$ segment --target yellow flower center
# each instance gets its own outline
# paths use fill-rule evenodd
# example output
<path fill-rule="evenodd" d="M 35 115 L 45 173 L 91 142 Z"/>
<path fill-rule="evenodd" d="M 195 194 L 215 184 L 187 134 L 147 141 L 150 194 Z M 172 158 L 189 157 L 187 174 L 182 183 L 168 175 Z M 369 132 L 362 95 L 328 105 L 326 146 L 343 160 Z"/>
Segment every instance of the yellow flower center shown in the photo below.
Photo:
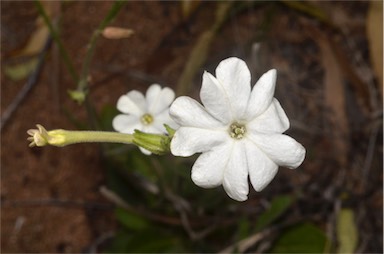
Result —
<path fill-rule="evenodd" d="M 244 136 L 246 132 L 246 128 L 245 125 L 235 122 L 231 124 L 229 128 L 229 133 L 232 138 L 237 139 L 242 139 Z"/>
<path fill-rule="evenodd" d="M 152 115 L 151 115 L 147 113 L 143 115 L 140 120 L 141 120 L 141 123 L 145 125 L 149 125 L 153 122 L 153 118 Z"/>

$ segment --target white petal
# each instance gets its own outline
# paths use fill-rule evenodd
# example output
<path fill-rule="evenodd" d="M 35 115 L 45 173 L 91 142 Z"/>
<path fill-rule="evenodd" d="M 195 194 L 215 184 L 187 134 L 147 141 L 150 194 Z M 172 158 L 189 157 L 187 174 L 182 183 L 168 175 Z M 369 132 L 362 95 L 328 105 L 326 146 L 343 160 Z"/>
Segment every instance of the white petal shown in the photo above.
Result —
<path fill-rule="evenodd" d="M 152 153 L 148 150 L 141 147 L 139 147 L 140 151 L 144 154 L 147 155 L 151 155 Z"/>
<path fill-rule="evenodd" d="M 181 156 L 185 157 L 190 156 L 196 153 L 205 152 L 210 150 L 217 146 L 227 142 L 230 138 L 226 131 L 221 131 L 197 128 L 193 127 L 180 127 L 175 133 L 172 139 L 171 144 L 171 151 L 173 155 L 177 156 Z"/>
<path fill-rule="evenodd" d="M 175 122 L 181 126 L 197 127 L 208 128 L 213 129 L 223 127 L 223 124 L 218 121 L 213 117 L 195 100 L 189 97 L 182 96 L 176 99 L 172 104 L 170 108 L 170 115 Z"/>
<path fill-rule="evenodd" d="M 156 116 L 154 119 L 153 123 L 151 125 L 159 131 L 159 133 L 166 133 L 166 128 L 165 130 L 164 124 L 166 124 L 170 126 L 171 128 L 176 129 L 179 127 L 172 119 L 169 114 L 169 110 L 167 109 L 157 115 Z"/>
<path fill-rule="evenodd" d="M 227 94 L 222 85 L 218 82 L 214 76 L 207 72 L 204 72 L 203 76 L 202 85 L 200 92 L 200 97 L 203 104 L 208 112 L 218 120 L 224 124 L 228 124 L 233 118 L 233 114 L 229 99 Z"/>
<path fill-rule="evenodd" d="M 272 102 L 273 97 L 275 89 L 276 79 L 276 70 L 272 69 L 262 75 L 253 88 L 248 104 L 246 116 L 248 120 L 252 119 L 261 114 L 269 107 Z"/>
<path fill-rule="evenodd" d="M 161 86 L 158 84 L 153 84 L 147 89 L 146 94 L 146 99 L 149 105 L 149 102 L 154 102 L 158 98 L 161 91 Z"/>
<path fill-rule="evenodd" d="M 256 191 L 260 191 L 264 189 L 272 180 L 275 176 L 278 170 L 278 165 L 275 163 L 268 157 L 253 143 L 249 141 L 245 142 L 246 149 L 246 153 L 250 180 L 253 187 Z"/>
<path fill-rule="evenodd" d="M 139 116 L 143 115 L 146 109 L 146 102 L 144 97 L 143 94 L 135 90 L 133 90 L 128 93 L 127 94 L 120 97 L 117 103 L 117 109 L 122 112 L 128 114 Z"/>
<path fill-rule="evenodd" d="M 152 124 L 149 125 L 143 125 L 141 129 L 141 131 L 145 132 L 146 133 L 161 134 L 165 133 L 165 128 L 164 130 L 160 128 L 157 128 L 159 127 Z"/>
<path fill-rule="evenodd" d="M 206 188 L 211 188 L 216 187 L 222 184 L 224 172 L 229 159 L 231 155 L 232 147 L 232 143 L 225 143 L 209 151 L 204 153 L 198 157 L 192 168 L 191 178 L 195 184 L 201 187 Z"/>
<path fill-rule="evenodd" d="M 246 110 L 251 91 L 251 83 L 250 85 L 251 77 L 250 72 L 245 62 L 240 59 L 235 57 L 231 57 L 220 62 L 220 63 L 216 69 L 216 77 L 219 82 L 222 86 L 225 91 L 231 107 L 232 111 L 234 117 L 242 117 Z"/>
<path fill-rule="evenodd" d="M 113 127 L 116 131 L 129 134 L 133 133 L 135 129 L 139 129 L 139 131 L 142 127 L 140 120 L 137 116 L 133 115 L 118 114 L 113 120 L 112 123 Z"/>
<path fill-rule="evenodd" d="M 232 151 L 224 172 L 223 185 L 224 189 L 231 198 L 238 201 L 243 201 L 247 200 L 249 191 L 248 176 L 248 168 L 245 150 L 244 142 L 233 141 Z M 220 157 L 224 160 L 226 158 Z"/>
<path fill-rule="evenodd" d="M 146 95 L 147 103 L 148 105 L 147 112 L 152 114 L 155 115 L 165 110 L 171 104 L 175 97 L 175 94 L 172 89 L 166 87 L 162 89 L 161 89 L 160 85 L 156 84 L 152 84 L 148 89 Z"/>
<path fill-rule="evenodd" d="M 305 157 L 305 149 L 302 145 L 292 138 L 284 134 L 257 134 L 249 132 L 247 136 L 275 163 L 280 166 L 284 166 L 290 168 L 297 168 L 303 161 Z"/>
<path fill-rule="evenodd" d="M 263 113 L 247 124 L 247 130 L 259 132 L 264 133 L 283 133 L 288 129 L 290 124 L 289 120 L 277 99 L 274 98 L 268 109 Z"/>

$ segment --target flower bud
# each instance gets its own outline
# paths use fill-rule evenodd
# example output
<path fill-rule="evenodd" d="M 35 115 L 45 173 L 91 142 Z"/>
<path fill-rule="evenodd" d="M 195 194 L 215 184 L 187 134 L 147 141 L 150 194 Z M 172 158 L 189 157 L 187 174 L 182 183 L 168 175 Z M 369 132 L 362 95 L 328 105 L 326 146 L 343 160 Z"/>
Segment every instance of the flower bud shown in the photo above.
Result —
<path fill-rule="evenodd" d="M 48 134 L 46 130 L 43 126 L 39 125 L 37 125 L 37 128 L 39 129 L 30 129 L 26 132 L 31 136 L 27 138 L 28 141 L 32 141 L 31 142 L 29 145 L 30 147 L 37 146 L 44 146 L 48 144 Z"/>
<path fill-rule="evenodd" d="M 118 27 L 107 27 L 103 30 L 102 34 L 105 38 L 110 39 L 120 39 L 127 38 L 134 34 L 134 31 L 131 29 L 122 28 Z"/>
<path fill-rule="evenodd" d="M 80 104 L 81 104 L 85 101 L 86 95 L 87 94 L 83 91 L 75 90 L 69 90 L 68 93 L 72 100 L 73 100 L 79 103 Z"/>
<path fill-rule="evenodd" d="M 62 130 L 57 130 L 49 131 L 49 132 L 42 126 L 38 124 L 39 125 L 36 125 L 38 129 L 31 129 L 26 132 L 31 136 L 27 138 L 27 140 L 32 142 L 28 145 L 31 147 L 36 146 L 43 146 L 48 145 L 61 146 L 65 145 L 65 137 L 62 132 L 64 131 Z"/>

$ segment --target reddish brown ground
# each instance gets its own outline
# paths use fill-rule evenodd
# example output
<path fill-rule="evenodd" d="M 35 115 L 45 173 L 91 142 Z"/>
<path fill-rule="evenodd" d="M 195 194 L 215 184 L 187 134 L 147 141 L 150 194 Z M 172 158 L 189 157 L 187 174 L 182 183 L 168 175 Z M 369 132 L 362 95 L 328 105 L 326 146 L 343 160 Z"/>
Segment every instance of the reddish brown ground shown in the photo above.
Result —
<path fill-rule="evenodd" d="M 78 105 L 68 97 L 66 91 L 75 87 L 63 63 L 57 55 L 57 48 L 52 48 L 48 52 L 39 80 L 1 131 L 1 252 L 76 252 L 89 251 L 97 239 L 115 230 L 116 225 L 110 204 L 98 191 L 105 181 L 99 146 L 95 144 L 83 144 L 62 148 L 49 147 L 29 149 L 26 131 L 39 123 L 48 128 L 75 128 L 68 118 L 68 114 L 85 122 L 87 118 L 84 107 Z M 259 55 L 252 54 L 252 43 L 261 36 L 257 31 L 264 8 L 253 8 L 229 19 L 223 30 L 214 40 L 204 68 L 211 71 L 221 59 L 234 55 L 243 57 L 258 75 L 270 67 L 278 68 L 279 76 L 277 96 L 285 107 L 288 115 L 294 116 L 293 131 L 308 150 L 307 160 L 304 164 L 305 171 L 297 178 L 285 173 L 293 183 L 315 182 L 307 186 L 314 188 L 325 188 L 332 193 L 327 183 L 339 175 L 334 172 L 337 158 L 331 151 L 335 146 L 333 138 L 316 132 L 327 127 L 323 125 L 324 101 L 323 81 L 324 69 L 314 27 L 325 37 L 330 36 L 342 47 L 344 57 L 359 71 L 374 75 L 370 67 L 367 40 L 364 33 L 367 3 L 339 4 L 341 16 L 334 18 L 350 37 L 349 46 L 344 43 L 345 38 L 335 33 L 324 31 L 319 22 L 293 11 L 279 11 L 266 31 L 267 36 Z M 151 83 L 156 81 L 171 86 L 175 85 L 192 48 L 201 32 L 211 26 L 215 3 L 203 3 L 192 18 L 188 26 L 181 26 L 180 4 L 175 2 L 162 2 L 145 1 L 127 3 L 112 24 L 132 28 L 136 33 L 132 38 L 114 41 L 99 38 L 91 67 L 92 82 L 91 98 L 99 111 L 105 104 L 114 105 L 120 95 L 132 89 L 144 90 Z M 368 243 L 371 238 L 380 233 L 382 221 L 382 181 L 381 164 L 382 144 L 376 144 L 373 154 L 374 158 L 370 168 L 364 169 L 372 121 L 365 125 L 357 115 L 349 112 L 352 123 L 352 145 L 348 157 L 351 161 L 345 175 L 341 177 L 354 195 L 360 197 L 351 204 L 356 207 L 359 223 L 363 223 L 365 215 L 375 220 L 364 228 L 360 250 L 375 250 L 381 242 Z M 113 2 L 69 2 L 62 5 L 60 22 L 61 37 L 77 70 L 81 69 L 87 44 L 93 31 L 105 15 Z M 1 3 L 1 24 L 2 66 L 10 62 L 12 52 L 21 48 L 35 29 L 34 23 L 38 15 L 33 2 L 15 2 L 7 1 Z M 26 81 L 12 81 L 5 76 L 2 67 L 1 80 L 1 113 L 5 111 Z M 192 96 L 197 97 L 201 73 L 198 72 Z M 299 94 L 296 100 L 283 99 L 285 95 Z M 324 9 L 331 13 L 337 13 L 329 5 L 324 4 Z M 145 80 L 136 77 L 134 71 L 144 73 Z M 368 69 L 360 68 L 357 58 L 367 65 Z M 358 108 L 353 101 L 352 109 Z M 351 93 L 352 87 L 345 93 Z"/>

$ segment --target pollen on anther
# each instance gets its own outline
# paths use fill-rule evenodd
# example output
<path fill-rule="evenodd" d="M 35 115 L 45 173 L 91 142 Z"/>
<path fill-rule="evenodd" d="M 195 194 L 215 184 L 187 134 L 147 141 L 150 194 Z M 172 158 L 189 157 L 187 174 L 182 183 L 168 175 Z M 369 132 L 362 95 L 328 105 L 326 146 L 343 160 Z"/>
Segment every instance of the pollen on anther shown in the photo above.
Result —
<path fill-rule="evenodd" d="M 245 135 L 246 131 L 246 127 L 243 125 L 235 122 L 230 125 L 229 132 L 230 136 L 235 139 L 242 139 Z"/>

